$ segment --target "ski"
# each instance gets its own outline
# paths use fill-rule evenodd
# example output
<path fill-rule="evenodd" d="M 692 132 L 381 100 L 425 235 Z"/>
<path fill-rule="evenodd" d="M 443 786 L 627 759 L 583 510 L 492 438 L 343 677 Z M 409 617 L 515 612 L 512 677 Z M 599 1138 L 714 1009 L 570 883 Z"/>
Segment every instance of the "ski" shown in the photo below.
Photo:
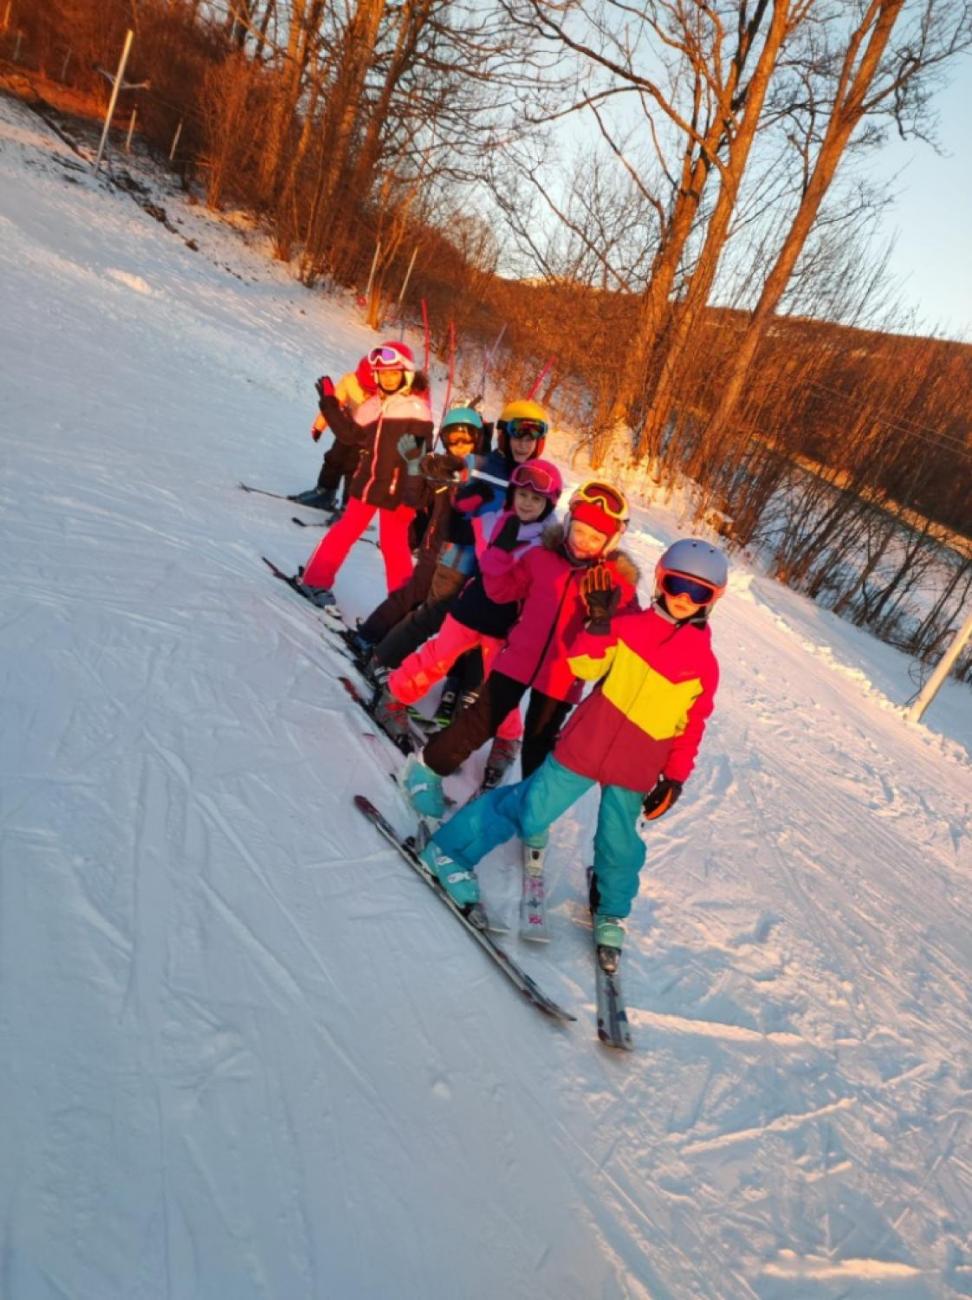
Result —
<path fill-rule="evenodd" d="M 270 570 L 273 576 L 282 581 L 311 606 L 326 616 L 324 626 L 338 625 L 345 627 L 342 615 L 337 605 L 321 606 L 310 596 L 301 579 L 303 570 L 299 570 L 297 574 L 288 574 L 266 556 L 261 556 L 262 560 Z"/>
<path fill-rule="evenodd" d="M 303 494 L 285 494 L 265 489 L 239 481 L 238 484 L 239 488 L 248 493 L 263 495 L 276 499 L 289 501 L 307 508 L 316 509 L 320 508 L 308 503 L 301 499 Z"/>
<path fill-rule="evenodd" d="M 261 556 L 262 560 L 270 570 L 273 576 L 287 584 L 293 590 L 304 600 L 318 608 L 310 599 L 303 587 L 298 575 L 289 575 L 266 556 Z"/>
<path fill-rule="evenodd" d="M 595 973 L 598 1035 L 601 1042 L 613 1048 L 630 1051 L 634 1047 L 628 1022 L 621 984 L 620 964 L 613 972 L 606 971 L 601 962 L 600 951 L 594 938 Z M 589 891 L 593 871 L 589 868 L 587 874 Z M 592 940 L 595 934 L 592 915 Z"/>
<path fill-rule="evenodd" d="M 278 499 L 285 500 L 292 500 L 291 496 L 284 494 L 271 491 L 250 485 L 240 481 L 238 487 L 248 493 L 264 495 Z"/>
<path fill-rule="evenodd" d="M 548 942 L 550 937 L 546 924 L 545 899 L 545 886 L 543 870 L 543 849 L 532 849 L 524 844 L 523 848 L 522 881 L 522 895 L 520 903 L 519 926 L 519 936 L 522 940 L 530 942 Z"/>
<path fill-rule="evenodd" d="M 398 834 L 387 820 L 367 798 L 359 794 L 354 796 L 355 805 L 405 861 L 438 897 L 520 992 L 538 1009 L 547 1015 L 561 1021 L 575 1021 L 576 1017 L 561 1007 L 544 993 L 535 982 L 490 936 L 487 932 L 472 922 L 463 910 L 459 908 L 419 856 L 414 847 Z"/>
<path fill-rule="evenodd" d="M 314 529 L 318 528 L 325 529 L 330 527 L 340 516 L 337 514 L 332 514 L 322 521 L 307 521 L 295 516 L 291 516 L 291 522 L 300 527 Z"/>

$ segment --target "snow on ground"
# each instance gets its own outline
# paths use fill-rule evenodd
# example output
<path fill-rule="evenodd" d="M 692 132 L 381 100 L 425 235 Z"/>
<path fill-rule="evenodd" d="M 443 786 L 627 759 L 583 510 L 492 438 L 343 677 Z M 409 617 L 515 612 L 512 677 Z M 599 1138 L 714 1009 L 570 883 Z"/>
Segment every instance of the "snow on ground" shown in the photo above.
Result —
<path fill-rule="evenodd" d="M 334 675 L 346 667 L 312 612 L 266 574 L 260 553 L 294 567 L 311 548 L 289 505 L 239 492 L 238 478 L 287 491 L 312 484 L 320 458 L 308 435 L 316 373 L 340 373 L 374 339 L 343 306 L 302 290 L 261 248 L 154 182 L 175 234 L 117 190 L 90 179 L 61 140 L 19 104 L 0 102 L 0 409 L 3 413 L 0 824 L 0 1293 L 4 1300 L 54 1300 L 531 1297 L 805 1300 L 972 1295 L 969 1029 L 972 693 L 951 683 L 919 727 L 898 706 L 912 691 L 902 657 L 740 565 L 714 619 L 724 683 L 697 771 L 676 811 L 655 825 L 625 963 L 637 1053 L 613 1056 L 596 1044 L 582 882 L 594 805 L 590 796 L 557 826 L 549 855 L 553 944 L 516 954 L 579 1023 L 557 1029 L 522 1002 L 349 803 L 364 791 L 404 829 L 409 817 Z M 359 544 L 338 580 L 348 611 L 362 614 L 382 595 L 378 552 Z M 627 540 L 646 573 L 677 525 L 670 511 L 639 509 Z M 517 857 L 509 845 L 482 866 L 483 889 L 495 912 L 515 913 Z"/>

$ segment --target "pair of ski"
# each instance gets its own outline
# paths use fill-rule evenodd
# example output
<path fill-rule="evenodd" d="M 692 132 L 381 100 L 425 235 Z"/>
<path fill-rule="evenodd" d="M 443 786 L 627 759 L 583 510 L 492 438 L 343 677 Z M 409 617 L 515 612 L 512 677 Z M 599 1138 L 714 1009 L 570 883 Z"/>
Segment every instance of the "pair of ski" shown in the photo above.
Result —
<path fill-rule="evenodd" d="M 354 804 L 452 913 L 517 989 L 539 1010 L 553 1019 L 563 1022 L 575 1022 L 576 1017 L 549 997 L 473 917 L 458 906 L 419 855 L 414 841 L 402 837 L 368 798 L 359 794 L 354 796 Z M 597 959 L 595 945 L 595 966 L 598 1038 L 604 1045 L 623 1050 L 631 1050 L 633 1045 L 621 989 L 620 972 L 609 973 L 602 968 Z"/>
<path fill-rule="evenodd" d="M 375 824 L 379 831 L 439 894 L 447 899 L 453 909 L 478 935 L 489 937 L 491 954 L 502 953 L 503 960 L 497 962 L 514 984 L 542 1010 L 555 1014 L 536 1000 L 525 984 L 529 978 L 489 935 L 484 909 L 476 908 L 475 919 L 457 907 L 442 886 L 420 859 L 415 841 L 401 838 L 364 796 L 355 796 L 355 803 Z M 599 951 L 594 943 L 598 1037 L 606 1045 L 623 1050 L 631 1050 L 633 1046 L 621 986 L 620 970 L 608 971 L 601 966 Z M 543 868 L 543 851 L 524 846 L 523 885 L 519 917 L 519 937 L 526 942 L 549 942 L 546 920 Z M 376 720 L 366 701 L 350 678 L 340 677 L 341 683 L 348 694 L 372 720 Z M 424 823 L 420 830 L 424 842 L 426 829 Z M 483 790 L 482 785 L 471 798 L 477 797 Z M 564 1013 L 560 1018 L 575 1018 Z"/>

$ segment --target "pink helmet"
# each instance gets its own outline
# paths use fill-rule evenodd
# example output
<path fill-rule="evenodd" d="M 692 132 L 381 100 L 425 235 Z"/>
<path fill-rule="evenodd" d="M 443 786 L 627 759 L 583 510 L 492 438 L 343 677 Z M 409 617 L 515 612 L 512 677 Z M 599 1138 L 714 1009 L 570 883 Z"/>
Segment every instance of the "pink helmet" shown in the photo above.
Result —
<path fill-rule="evenodd" d="M 410 387 L 414 379 L 416 368 L 414 356 L 410 348 L 403 342 L 393 340 L 385 342 L 370 350 L 367 355 L 367 361 L 374 371 L 385 369 L 401 369 L 405 376 L 405 388 Z"/>
<path fill-rule="evenodd" d="M 550 502 L 551 508 L 555 507 L 563 490 L 562 478 L 559 470 L 552 462 L 541 459 L 531 459 L 516 466 L 512 473 L 510 481 L 512 488 L 527 488 L 543 496 Z"/>

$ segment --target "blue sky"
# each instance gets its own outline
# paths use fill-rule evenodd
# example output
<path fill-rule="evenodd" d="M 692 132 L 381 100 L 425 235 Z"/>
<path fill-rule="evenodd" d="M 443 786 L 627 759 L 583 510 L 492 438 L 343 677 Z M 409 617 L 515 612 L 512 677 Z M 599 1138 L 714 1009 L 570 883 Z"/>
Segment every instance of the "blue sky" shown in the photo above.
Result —
<path fill-rule="evenodd" d="M 934 103 L 940 117 L 938 136 L 943 152 L 937 155 L 927 144 L 890 138 L 868 168 L 876 176 L 892 176 L 899 171 L 894 188 L 899 196 L 883 222 L 886 233 L 897 235 L 890 267 L 899 284 L 901 301 L 918 312 L 920 332 L 939 333 L 972 343 L 972 147 L 972 59 L 964 58 L 953 66 L 949 85 L 938 94 Z"/>

